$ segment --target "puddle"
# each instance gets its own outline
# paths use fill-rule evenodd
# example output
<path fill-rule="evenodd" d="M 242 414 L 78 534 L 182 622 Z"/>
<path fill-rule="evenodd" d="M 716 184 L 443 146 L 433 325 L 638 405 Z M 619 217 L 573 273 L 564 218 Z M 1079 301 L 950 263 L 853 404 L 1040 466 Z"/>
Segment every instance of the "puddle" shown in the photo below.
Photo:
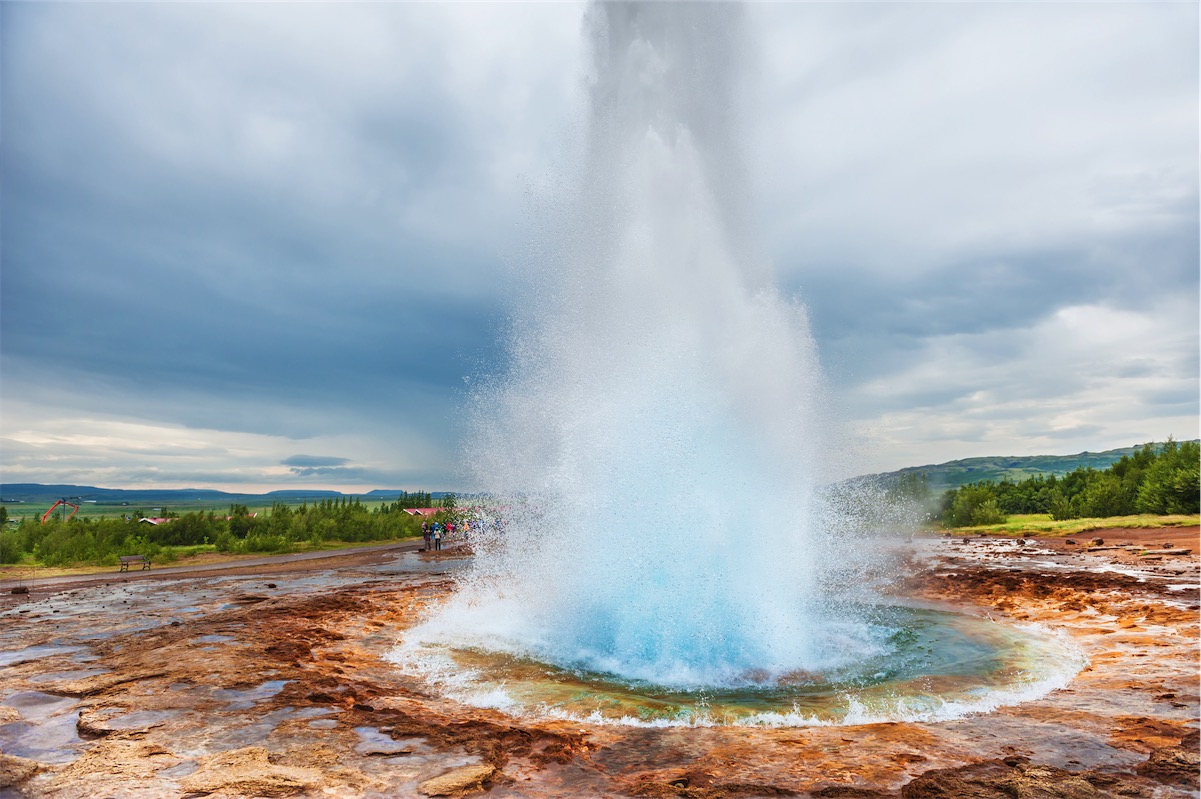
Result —
<path fill-rule="evenodd" d="M 9 755 L 28 758 L 51 764 L 60 764 L 72 762 L 78 757 L 78 750 L 84 743 L 78 736 L 76 728 L 79 712 L 73 711 L 62 715 L 38 719 L 33 723 L 23 721 L 0 725 L 0 750 Z"/>
<path fill-rule="evenodd" d="M 230 689 L 218 689 L 213 691 L 211 695 L 213 699 L 229 703 L 227 710 L 247 710 L 251 708 L 257 703 L 273 697 L 281 691 L 288 680 L 273 680 L 262 683 L 258 687 L 244 690 Z"/>
<path fill-rule="evenodd" d="M 282 722 L 294 718 L 302 718 L 312 715 L 296 711 L 289 706 L 266 714 L 257 720 L 241 727 L 224 729 L 210 745 L 211 752 L 222 752 L 263 743 L 277 728 Z"/>
<path fill-rule="evenodd" d="M 18 650 L 0 651 L 0 667 L 6 667 L 57 655 L 74 653 L 86 648 L 82 646 L 44 645 L 23 648 Z"/>
<path fill-rule="evenodd" d="M 177 765 L 158 771 L 156 776 L 170 778 L 174 779 L 188 776 L 196 771 L 198 767 L 198 763 L 194 761 L 186 761 Z"/>
<path fill-rule="evenodd" d="M 394 755 L 409 754 L 413 752 L 413 745 L 410 741 L 396 740 L 374 727 L 365 726 L 353 728 L 360 738 L 360 742 L 354 746 L 354 751 L 361 755 Z"/>
<path fill-rule="evenodd" d="M 429 574 L 450 573 L 462 570 L 470 563 L 470 558 L 427 559 L 415 552 L 406 552 L 396 557 L 391 563 L 378 565 L 375 570 L 384 574 L 407 573 L 422 573 Z"/>
<path fill-rule="evenodd" d="M 342 712 L 340 708 L 330 707 L 315 706 L 313 707 L 303 708 L 294 712 L 293 717 L 297 719 L 318 718 L 334 713 L 338 713 Z"/>
<path fill-rule="evenodd" d="M 144 729 L 161 724 L 180 715 L 180 711 L 170 710 L 161 710 L 159 711 L 138 711 L 114 718 L 107 721 L 104 726 L 109 729 L 118 730 L 131 730 Z"/>
<path fill-rule="evenodd" d="M 82 679 L 103 674 L 110 673 L 110 669 L 85 669 L 41 674 L 29 678 L 27 682 L 34 683 L 40 683 Z"/>
<path fill-rule="evenodd" d="M 315 729 L 327 730 L 336 728 L 339 723 L 336 719 L 318 719 L 309 722 L 308 726 Z"/>
<path fill-rule="evenodd" d="M 87 634 L 81 634 L 77 636 L 78 640 L 88 641 L 99 640 L 107 640 L 120 635 L 137 632 L 142 632 L 156 629 L 168 623 L 167 621 L 152 620 L 139 623 L 131 623 L 119 626 L 114 625 L 104 631 Z"/>
<path fill-rule="evenodd" d="M 215 635 L 206 635 L 193 639 L 198 643 L 223 643 L 236 640 L 235 636 L 214 634 Z"/>
<path fill-rule="evenodd" d="M 33 691 L 23 691 L 9 695 L 0 704 L 15 708 L 19 711 L 23 721 L 40 721 L 59 714 L 77 705 L 79 700 L 75 698 Z"/>

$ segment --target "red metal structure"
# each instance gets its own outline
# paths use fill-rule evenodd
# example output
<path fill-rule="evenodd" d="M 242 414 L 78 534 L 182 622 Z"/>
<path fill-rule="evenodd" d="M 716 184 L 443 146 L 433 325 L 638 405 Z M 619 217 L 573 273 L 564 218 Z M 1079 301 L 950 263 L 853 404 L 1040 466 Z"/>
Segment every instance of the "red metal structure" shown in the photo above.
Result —
<path fill-rule="evenodd" d="M 69 520 L 79 511 L 80 505 L 70 502 L 64 498 L 54 503 L 46 513 L 42 516 L 41 521 L 43 524 L 48 519 L 55 509 L 61 505 L 69 506 L 74 509 L 66 519 Z"/>

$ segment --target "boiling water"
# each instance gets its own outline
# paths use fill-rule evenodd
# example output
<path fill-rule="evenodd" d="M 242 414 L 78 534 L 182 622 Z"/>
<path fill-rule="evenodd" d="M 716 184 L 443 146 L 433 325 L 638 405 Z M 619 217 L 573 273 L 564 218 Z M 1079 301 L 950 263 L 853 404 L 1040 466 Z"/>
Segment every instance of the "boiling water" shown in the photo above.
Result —
<path fill-rule="evenodd" d="M 743 691 L 808 684 L 801 675 L 872 675 L 898 654 L 899 626 L 877 618 L 874 585 L 885 577 L 884 548 L 860 540 L 864 528 L 819 487 L 840 441 L 830 438 L 820 369 L 802 306 L 779 297 L 745 230 L 745 188 L 733 121 L 738 115 L 741 10 L 732 4 L 624 3 L 590 6 L 584 27 L 593 53 L 587 155 L 562 235 L 549 244 L 514 315 L 509 371 L 485 382 L 474 395 L 474 432 L 467 454 L 476 484 L 494 492 L 481 506 L 490 526 L 472 540 L 477 554 L 471 571 L 434 618 L 408 635 L 407 647 L 430 645 L 475 674 L 514 674 L 520 664 L 548 664 L 568 681 L 595 681 L 610 693 Z"/>
<path fill-rule="evenodd" d="M 1038 629 L 1019 629 L 968 615 L 928 609 L 896 606 L 861 610 L 887 645 L 881 654 L 821 672 L 797 671 L 775 678 L 761 672 L 747 674 L 740 686 L 713 686 L 686 690 L 617 675 L 563 667 L 530 658 L 450 643 L 440 645 L 424 642 L 400 647 L 391 654 L 394 662 L 439 684 L 445 694 L 470 705 L 495 708 L 523 715 L 584 721 L 660 726 L 711 725 L 797 726 L 943 720 L 1014 704 L 1064 686 L 1083 664 L 1082 656 L 1070 643 Z"/>

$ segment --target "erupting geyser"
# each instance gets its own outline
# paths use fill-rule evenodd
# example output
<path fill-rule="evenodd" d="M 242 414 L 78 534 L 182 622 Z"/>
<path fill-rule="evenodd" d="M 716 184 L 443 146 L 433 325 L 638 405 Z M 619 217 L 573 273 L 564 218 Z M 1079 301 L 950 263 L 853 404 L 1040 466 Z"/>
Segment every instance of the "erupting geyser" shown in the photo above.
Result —
<path fill-rule="evenodd" d="M 816 453 L 821 450 L 820 371 L 802 310 L 779 299 L 754 264 L 740 226 L 740 168 L 732 131 L 739 8 L 730 4 L 622 4 L 593 5 L 587 21 L 595 60 L 588 159 L 569 241 L 516 329 L 511 372 L 478 397 L 478 430 L 469 458 L 482 484 L 500 493 L 506 527 L 480 550 L 470 604 L 480 607 L 474 631 L 562 663 L 675 684 L 722 684 L 745 675 L 823 669 L 841 648 L 821 611 L 821 571 L 831 555 L 814 500 Z"/>
<path fill-rule="evenodd" d="M 540 661 L 567 675 L 590 675 L 665 690 L 747 690 L 884 678 L 879 665 L 897 646 L 897 629 L 871 596 L 874 549 L 846 539 L 850 526 L 821 488 L 826 441 L 821 371 L 802 307 L 780 298 L 745 232 L 743 174 L 735 133 L 741 10 L 732 4 L 620 3 L 591 5 L 585 22 L 593 57 L 587 154 L 567 226 L 515 313 L 508 371 L 476 390 L 473 437 L 467 453 L 476 484 L 494 492 L 487 504 L 499 522 L 473 541 L 476 559 L 455 595 L 424 625 L 407 636 L 410 653 L 424 642 L 475 653 L 502 653 L 513 664 Z"/>

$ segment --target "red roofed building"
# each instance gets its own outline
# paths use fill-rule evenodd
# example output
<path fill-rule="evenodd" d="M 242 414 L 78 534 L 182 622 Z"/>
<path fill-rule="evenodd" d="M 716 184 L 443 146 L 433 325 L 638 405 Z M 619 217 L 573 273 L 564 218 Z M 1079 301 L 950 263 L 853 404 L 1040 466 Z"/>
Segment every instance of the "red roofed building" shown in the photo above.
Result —
<path fill-rule="evenodd" d="M 444 508 L 405 508 L 403 512 L 416 516 L 433 516 L 445 510 Z"/>

